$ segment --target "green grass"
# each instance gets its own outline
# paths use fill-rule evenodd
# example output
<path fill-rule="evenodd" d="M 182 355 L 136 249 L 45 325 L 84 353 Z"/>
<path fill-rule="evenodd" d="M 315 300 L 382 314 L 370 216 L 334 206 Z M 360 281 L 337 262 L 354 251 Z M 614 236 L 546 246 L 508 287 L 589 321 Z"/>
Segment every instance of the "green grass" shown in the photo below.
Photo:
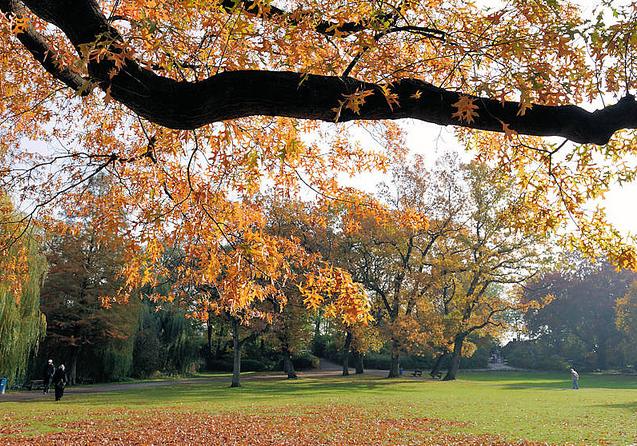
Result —
<path fill-rule="evenodd" d="M 49 401 L 34 401 L 15 403 L 0 403 L 0 427 L 18 423 L 30 434 L 57 431 L 61 422 L 81 420 L 90 417 L 107 417 L 117 409 L 154 409 L 199 411 L 209 413 L 235 412 L 269 414 L 335 405 L 382 411 L 387 407 L 387 417 L 417 417 L 438 418 L 469 423 L 464 427 L 452 427 L 453 431 L 461 432 L 498 434 L 510 440 L 524 439 L 560 443 L 596 444 L 605 442 L 626 445 L 637 442 L 637 377 L 597 375 L 582 375 L 580 391 L 570 390 L 569 374 L 503 372 L 499 373 L 466 372 L 455 382 L 404 379 L 390 380 L 374 376 L 339 378 L 305 378 L 295 381 L 279 380 L 245 381 L 242 388 L 230 389 L 227 382 L 188 384 L 85 395 L 69 395 L 60 403 Z"/>

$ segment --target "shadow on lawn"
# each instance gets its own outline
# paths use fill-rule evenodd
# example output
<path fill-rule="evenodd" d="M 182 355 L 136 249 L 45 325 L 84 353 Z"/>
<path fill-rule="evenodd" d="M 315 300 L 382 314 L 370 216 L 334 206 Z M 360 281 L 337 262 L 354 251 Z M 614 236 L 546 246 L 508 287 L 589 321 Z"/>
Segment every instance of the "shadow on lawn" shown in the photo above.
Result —
<path fill-rule="evenodd" d="M 595 407 L 605 408 L 618 409 L 628 410 L 628 411 L 633 413 L 637 411 L 637 401 L 633 401 L 635 402 L 620 403 L 606 404 L 602 404 L 594 406 Z"/>
<path fill-rule="evenodd" d="M 631 377 L 625 377 L 625 379 L 601 379 L 585 375 L 580 378 L 579 386 L 581 390 L 592 389 L 614 389 L 637 390 L 637 378 Z M 533 388 L 540 389 L 572 390 L 570 377 L 565 377 L 567 378 L 554 380 L 509 382 L 500 386 L 501 388 L 514 390 L 529 389 Z"/>
<path fill-rule="evenodd" d="M 376 377 L 354 378 L 302 378 L 298 380 L 289 380 L 285 379 L 264 381 L 248 380 L 242 383 L 242 387 L 233 389 L 229 388 L 230 380 L 211 383 L 177 383 L 172 386 L 166 386 L 82 395 L 77 395 L 73 402 L 81 405 L 96 406 L 124 404 L 129 405 L 145 405 L 160 404 L 164 402 L 172 402 L 173 404 L 211 402 L 219 403 L 228 400 L 234 403 L 243 402 L 275 401 L 280 397 L 301 398 L 305 397 L 309 398 L 332 395 L 336 399 L 345 392 L 352 393 L 359 395 L 369 392 L 374 393 L 389 391 L 393 393 L 400 392 L 414 392 L 410 386 L 400 386 L 404 381 L 397 381 Z"/>

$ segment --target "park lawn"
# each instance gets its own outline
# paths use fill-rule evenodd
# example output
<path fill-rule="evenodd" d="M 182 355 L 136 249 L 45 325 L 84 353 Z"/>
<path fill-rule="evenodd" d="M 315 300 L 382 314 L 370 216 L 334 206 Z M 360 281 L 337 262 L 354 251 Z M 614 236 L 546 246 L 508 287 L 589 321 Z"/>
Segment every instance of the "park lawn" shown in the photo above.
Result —
<path fill-rule="evenodd" d="M 308 377 L 294 381 L 280 380 L 245 381 L 242 388 L 231 389 L 226 382 L 201 383 L 137 389 L 108 393 L 69 395 L 62 402 L 34 401 L 15 403 L 0 403 L 0 433 L 17 445 L 24 436 L 46 435 L 32 441 L 46 444 L 46 436 L 103 429 L 126 430 L 129 419 L 135 430 L 148 423 L 174 430 L 176 422 L 186 427 L 192 422 L 199 431 L 217 423 L 230 431 L 245 423 L 247 433 L 262 423 L 268 431 L 279 430 L 282 424 L 289 425 L 280 435 L 303 435 L 325 439 L 350 438 L 349 444 L 361 444 L 358 430 L 379 430 L 368 438 L 378 444 L 438 444 L 450 444 L 449 435 L 461 444 L 469 444 L 468 435 L 485 435 L 475 443 L 496 444 L 499 438 L 512 443 L 521 440 L 567 444 L 612 444 L 625 445 L 637 443 L 637 377 L 582 374 L 580 391 L 570 390 L 569 374 L 500 372 L 466 372 L 455 382 L 412 379 L 388 380 L 378 376 Z M 236 444 L 250 444 L 249 435 Z M 270 439 L 270 444 L 289 444 Z"/>

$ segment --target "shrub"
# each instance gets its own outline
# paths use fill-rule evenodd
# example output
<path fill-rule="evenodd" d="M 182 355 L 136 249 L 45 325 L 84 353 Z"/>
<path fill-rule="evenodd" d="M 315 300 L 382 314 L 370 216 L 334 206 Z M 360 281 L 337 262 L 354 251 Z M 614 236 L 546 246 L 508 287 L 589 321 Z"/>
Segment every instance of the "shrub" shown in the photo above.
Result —
<path fill-rule="evenodd" d="M 318 369 L 320 365 L 320 359 L 309 352 L 302 352 L 292 357 L 292 361 L 295 369 L 298 370 Z"/>
<path fill-rule="evenodd" d="M 208 371 L 216 371 L 231 372 L 233 368 L 233 364 L 232 360 L 224 359 L 208 359 L 206 363 L 206 367 Z"/>
<path fill-rule="evenodd" d="M 256 371 L 263 371 L 267 369 L 267 366 L 262 362 L 257 360 L 251 359 L 242 359 L 241 364 L 241 372 Z M 231 365 L 230 370 L 232 370 L 232 362 Z"/>

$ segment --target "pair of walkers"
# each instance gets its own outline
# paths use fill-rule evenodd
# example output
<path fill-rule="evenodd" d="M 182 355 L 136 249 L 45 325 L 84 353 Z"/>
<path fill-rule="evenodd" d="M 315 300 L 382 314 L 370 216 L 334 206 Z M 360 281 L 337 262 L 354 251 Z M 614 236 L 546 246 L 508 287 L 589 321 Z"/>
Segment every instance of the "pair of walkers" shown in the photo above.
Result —
<path fill-rule="evenodd" d="M 65 367 L 62 363 L 56 368 L 53 363 L 53 361 L 49 358 L 47 365 L 44 378 L 44 386 L 43 393 L 48 395 L 49 389 L 51 384 L 53 384 L 55 391 L 55 400 L 58 401 L 62 398 L 67 380 L 66 379 Z"/>

